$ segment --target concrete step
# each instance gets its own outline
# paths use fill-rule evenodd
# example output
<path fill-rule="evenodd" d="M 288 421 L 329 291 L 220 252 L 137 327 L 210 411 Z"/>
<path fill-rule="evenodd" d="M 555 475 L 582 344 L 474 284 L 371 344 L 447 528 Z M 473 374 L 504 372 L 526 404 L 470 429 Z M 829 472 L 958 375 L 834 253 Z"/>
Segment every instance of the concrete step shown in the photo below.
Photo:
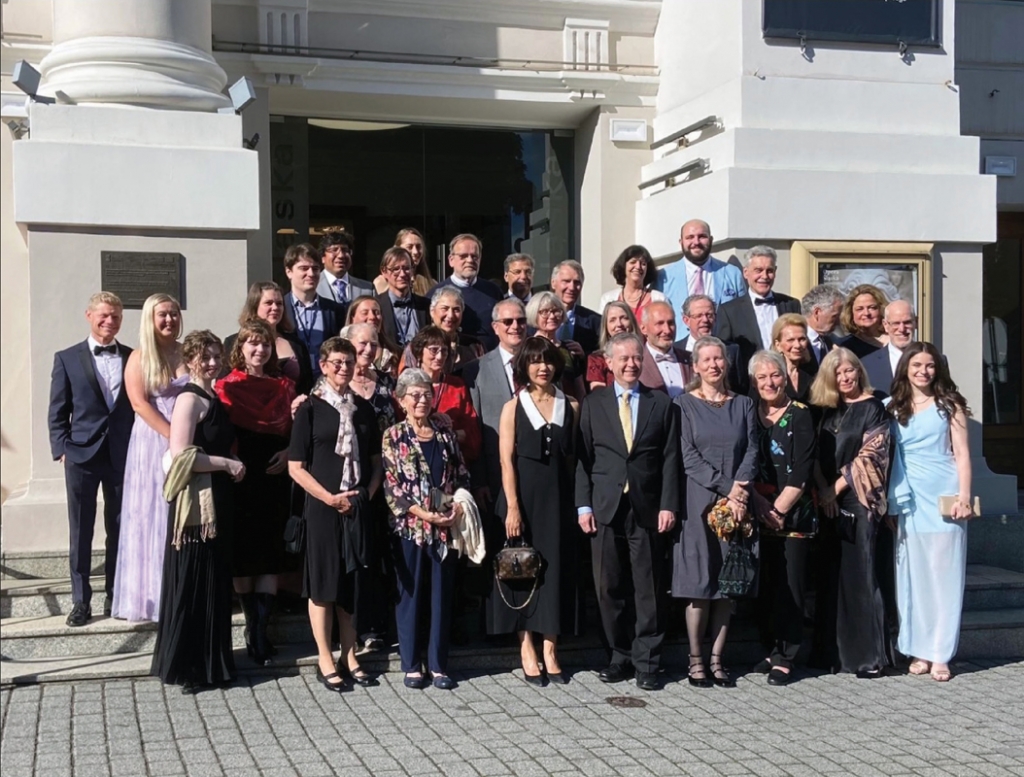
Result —
<path fill-rule="evenodd" d="M 59 551 L 24 552 L 0 552 L 0 580 L 23 579 L 69 579 L 70 575 L 69 561 L 67 550 Z M 92 555 L 91 574 L 96 575 L 103 575 L 105 554 L 103 550 L 94 550 Z"/>
<path fill-rule="evenodd" d="M 964 659 L 987 659 L 994 658 L 1019 660 L 1024 658 L 1024 607 L 972 611 L 963 613 L 957 657 Z"/>
<path fill-rule="evenodd" d="M 971 521 L 968 530 L 968 564 L 978 563 L 1024 573 L 1024 514 L 1017 515 L 987 516 Z"/>
<path fill-rule="evenodd" d="M 44 617 L 54 615 L 68 615 L 73 605 L 71 584 L 68 578 L 45 579 L 29 578 L 24 579 L 8 578 L 0 582 L 0 618 Z M 93 605 L 102 606 L 104 581 L 102 576 L 91 577 L 91 584 L 94 592 Z"/>
<path fill-rule="evenodd" d="M 965 613 L 982 610 L 1024 608 L 1024 573 L 983 564 L 968 564 L 963 609 Z"/>

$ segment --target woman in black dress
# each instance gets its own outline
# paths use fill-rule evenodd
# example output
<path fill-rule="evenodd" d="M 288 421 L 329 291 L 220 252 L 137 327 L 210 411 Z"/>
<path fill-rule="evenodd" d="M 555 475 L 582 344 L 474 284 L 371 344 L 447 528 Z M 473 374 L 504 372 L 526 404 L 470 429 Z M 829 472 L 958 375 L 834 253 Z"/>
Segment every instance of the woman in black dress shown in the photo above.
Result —
<path fill-rule="evenodd" d="M 233 562 L 234 588 L 239 597 L 246 620 L 246 648 L 257 664 L 268 665 L 275 651 L 268 639 L 267 630 L 278 589 L 278 575 L 292 570 L 293 565 L 284 548 L 283 534 L 291 506 L 292 483 L 286 472 L 291 423 L 291 405 L 295 395 L 294 382 L 280 373 L 273 330 L 260 319 L 252 319 L 242 325 L 234 342 L 229 359 L 232 371 L 217 383 L 217 392 L 235 429 L 238 454 L 251 476 L 235 486 L 236 525 L 240 528 L 234 533 Z"/>
<path fill-rule="evenodd" d="M 784 393 L 791 399 L 806 404 L 814 375 L 808 368 L 813 358 L 810 352 L 807 321 L 802 315 L 794 313 L 786 313 L 779 316 L 772 328 L 772 350 L 784 356 L 787 380 Z M 756 400 L 761 398 L 752 383 L 751 397 Z"/>
<path fill-rule="evenodd" d="M 390 620 L 390 610 L 394 597 L 390 557 L 387 509 L 382 489 L 371 502 L 373 517 L 371 541 L 368 548 L 369 565 L 356 573 L 356 593 L 354 625 L 358 637 L 365 650 L 379 650 L 385 647 L 385 638 Z M 370 323 L 346 325 L 339 335 L 353 344 L 356 352 L 356 366 L 349 385 L 353 392 L 369 402 L 374 410 L 380 434 L 397 422 L 398 408 L 394 398 L 395 378 L 389 373 L 376 369 L 375 364 L 380 346 L 376 328 Z"/>
<path fill-rule="evenodd" d="M 234 679 L 231 626 L 232 608 L 231 538 L 233 519 L 233 481 L 238 482 L 245 476 L 245 466 L 230 454 L 235 438 L 233 427 L 213 387 L 222 363 L 222 342 L 211 332 L 204 330 L 190 332 L 183 341 L 182 355 L 191 376 L 175 403 L 170 425 L 169 452 L 173 459 L 164 494 L 172 504 L 169 517 L 170 546 L 165 554 L 158 629 L 151 672 L 166 684 L 181 684 L 183 693 L 194 693 L 202 688 L 226 684 Z M 187 516 L 177 511 L 178 500 L 191 495 L 194 506 L 208 487 L 212 493 L 213 514 L 196 506 Z"/>
<path fill-rule="evenodd" d="M 758 393 L 758 473 L 755 480 L 752 507 L 761 523 L 761 562 L 758 611 L 761 623 L 762 639 L 771 654 L 755 668 L 768 673 L 768 684 L 785 685 L 792 680 L 792 669 L 802 641 L 806 565 L 810 541 L 816 533 L 816 510 L 810 492 L 816 453 L 814 421 L 809 407 L 787 396 L 787 360 L 778 352 L 758 351 L 751 359 L 748 367 L 751 383 Z"/>
<path fill-rule="evenodd" d="M 337 336 L 322 343 L 319 356 L 322 374 L 307 400 L 296 411 L 289 452 L 289 475 L 307 494 L 305 502 L 306 544 L 303 594 L 309 599 L 309 617 L 318 652 L 317 678 L 328 690 L 341 691 L 347 678 L 360 685 L 372 685 L 376 681 L 360 668 L 355 652 L 356 637 L 352 623 L 355 589 L 355 572 L 369 564 L 367 547 L 374 519 L 369 504 L 381 485 L 380 435 L 372 406 L 348 388 L 355 367 L 356 353 L 351 343 Z M 335 611 L 338 617 L 341 654 L 336 667 L 330 645 Z"/>
<path fill-rule="evenodd" d="M 825 601 L 819 602 L 814 664 L 867 677 L 879 677 L 891 658 L 883 597 L 876 571 L 876 543 L 881 520 L 886 513 L 886 482 L 889 458 L 889 418 L 881 402 L 873 396 L 866 372 L 854 352 L 839 346 L 824 357 L 811 391 L 811 402 L 824 410 L 819 432 L 819 472 L 818 493 L 829 531 L 823 532 L 822 563 L 832 574 L 829 583 L 818 595 Z"/>
<path fill-rule="evenodd" d="M 838 345 L 847 348 L 858 358 L 862 358 L 888 344 L 888 336 L 884 333 L 883 316 L 888 300 L 884 293 L 876 286 L 869 284 L 861 284 L 852 289 L 845 300 L 840 317 L 840 324 L 849 335 L 839 341 Z"/>
<path fill-rule="evenodd" d="M 540 553 L 544 565 L 536 584 L 495 581 L 488 611 L 488 634 L 518 633 L 525 681 L 542 687 L 545 675 L 553 683 L 564 684 L 567 680 L 555 652 L 559 635 L 576 633 L 578 612 L 576 557 L 577 519 L 574 497 L 574 437 L 579 404 L 557 388 L 564 362 L 557 348 L 545 338 L 531 337 L 524 343 L 512 366 L 516 383 L 525 387 L 504 406 L 500 421 L 499 434 L 503 489 L 496 508 L 497 517 L 504 517 L 507 538 L 521 538 Z M 543 635 L 543 672 L 533 641 L 534 632 Z"/>

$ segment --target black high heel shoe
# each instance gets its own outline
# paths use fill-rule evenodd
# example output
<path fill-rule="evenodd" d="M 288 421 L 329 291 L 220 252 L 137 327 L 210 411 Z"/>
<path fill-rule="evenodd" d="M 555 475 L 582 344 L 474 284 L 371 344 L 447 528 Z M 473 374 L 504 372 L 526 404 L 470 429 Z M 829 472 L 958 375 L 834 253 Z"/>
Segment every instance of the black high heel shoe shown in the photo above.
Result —
<path fill-rule="evenodd" d="M 688 680 L 689 684 L 694 687 L 704 688 L 708 688 L 712 687 L 712 680 L 706 676 L 706 670 L 704 669 L 702 656 L 698 655 L 689 655 Z M 694 668 L 699 666 L 699 673 L 705 676 L 699 677 L 695 677 Z"/>
<path fill-rule="evenodd" d="M 724 668 L 721 661 L 721 655 L 712 653 L 709 665 L 713 678 L 713 685 L 725 688 L 733 688 L 736 684 Z"/>
<path fill-rule="evenodd" d="M 375 676 L 370 674 L 361 668 L 358 669 L 354 672 L 347 667 L 339 664 L 335 667 L 338 675 L 345 679 L 350 680 L 355 684 L 364 687 L 372 687 L 380 684 Z"/>
<path fill-rule="evenodd" d="M 530 675 L 526 673 L 525 668 L 523 671 L 523 677 L 526 682 L 536 687 L 544 687 L 546 683 L 543 671 L 536 675 Z"/>

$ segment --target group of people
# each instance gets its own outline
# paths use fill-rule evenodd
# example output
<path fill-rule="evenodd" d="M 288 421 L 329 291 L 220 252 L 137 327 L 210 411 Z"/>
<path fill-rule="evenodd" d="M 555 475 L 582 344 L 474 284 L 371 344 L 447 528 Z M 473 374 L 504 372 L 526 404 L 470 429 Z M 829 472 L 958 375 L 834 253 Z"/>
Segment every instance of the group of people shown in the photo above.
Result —
<path fill-rule="evenodd" d="M 97 293 L 88 306 L 89 338 L 55 357 L 49 418 L 53 456 L 64 463 L 68 494 L 74 606 L 67 625 L 82 626 L 92 618 L 89 566 L 98 490 L 103 487 L 106 554 L 104 613 L 119 618 L 159 622 L 152 672 L 189 693 L 234 678 L 231 625 L 234 593 L 245 616 L 247 653 L 259 665 L 274 661 L 270 626 L 280 588 L 306 597 L 320 683 L 330 691 L 377 682 L 359 663 L 358 649 L 381 649 L 394 620 L 406 687 L 455 687 L 446 669 L 455 607 L 478 589 L 487 633 L 518 635 L 524 680 L 536 686 L 569 681 L 558 655 L 559 639 L 582 629 L 583 572 L 589 564 L 610 660 L 599 679 L 657 689 L 670 596 L 684 601 L 691 686 L 734 685 L 723 658 L 735 598 L 753 599 L 767 656 L 757 667 L 773 685 L 788 685 L 804 639 L 809 584 L 816 591 L 810 665 L 876 677 L 901 653 L 911 658 L 910 671 L 947 681 L 958 637 L 966 558 L 965 519 L 973 515 L 965 405 L 937 348 L 917 341 L 913 307 L 864 284 L 844 297 L 828 285 L 815 287 L 801 301 L 774 291 L 776 252 L 764 245 L 747 250 L 743 269 L 713 257 L 710 227 L 695 219 L 681 228 L 682 259 L 658 269 L 643 246 L 629 246 L 611 266 L 618 287 L 602 297 L 600 313 L 581 306 L 584 268 L 569 259 L 552 268 L 549 290 L 533 291 L 533 258 L 512 253 L 504 264 L 506 290 L 478 276 L 483 243 L 468 233 L 449 242 L 450 277 L 437 284 L 427 270 L 425 239 L 414 229 L 400 230 L 372 282 L 351 277 L 353 238 L 339 230 L 285 252 L 288 291 L 269 281 L 251 285 L 236 331 L 223 340 L 205 329 L 182 335 L 181 306 L 162 293 L 145 301 L 136 350 L 117 343 L 123 308 L 115 294 Z M 501 548 L 526 548 L 540 561 L 538 573 L 505 579 L 491 565 Z"/>

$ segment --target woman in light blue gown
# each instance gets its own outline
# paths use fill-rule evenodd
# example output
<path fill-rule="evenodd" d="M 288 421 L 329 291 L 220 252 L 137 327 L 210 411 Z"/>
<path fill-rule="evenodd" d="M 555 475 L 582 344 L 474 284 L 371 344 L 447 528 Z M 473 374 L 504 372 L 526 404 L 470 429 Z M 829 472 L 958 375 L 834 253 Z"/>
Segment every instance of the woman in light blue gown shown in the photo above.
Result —
<path fill-rule="evenodd" d="M 950 378 L 945 361 L 932 343 L 916 342 L 907 347 L 897 367 L 888 408 L 893 417 L 892 436 L 896 447 L 889 490 L 889 512 L 897 522 L 896 555 L 897 601 L 900 622 L 898 650 L 911 658 L 911 674 L 930 674 L 935 681 L 944 682 L 951 678 L 949 663 L 957 650 L 966 570 L 967 520 L 971 515 L 971 468 L 966 421 L 970 414 L 966 401 Z M 956 496 L 950 516 L 940 515 L 939 496 Z"/>

